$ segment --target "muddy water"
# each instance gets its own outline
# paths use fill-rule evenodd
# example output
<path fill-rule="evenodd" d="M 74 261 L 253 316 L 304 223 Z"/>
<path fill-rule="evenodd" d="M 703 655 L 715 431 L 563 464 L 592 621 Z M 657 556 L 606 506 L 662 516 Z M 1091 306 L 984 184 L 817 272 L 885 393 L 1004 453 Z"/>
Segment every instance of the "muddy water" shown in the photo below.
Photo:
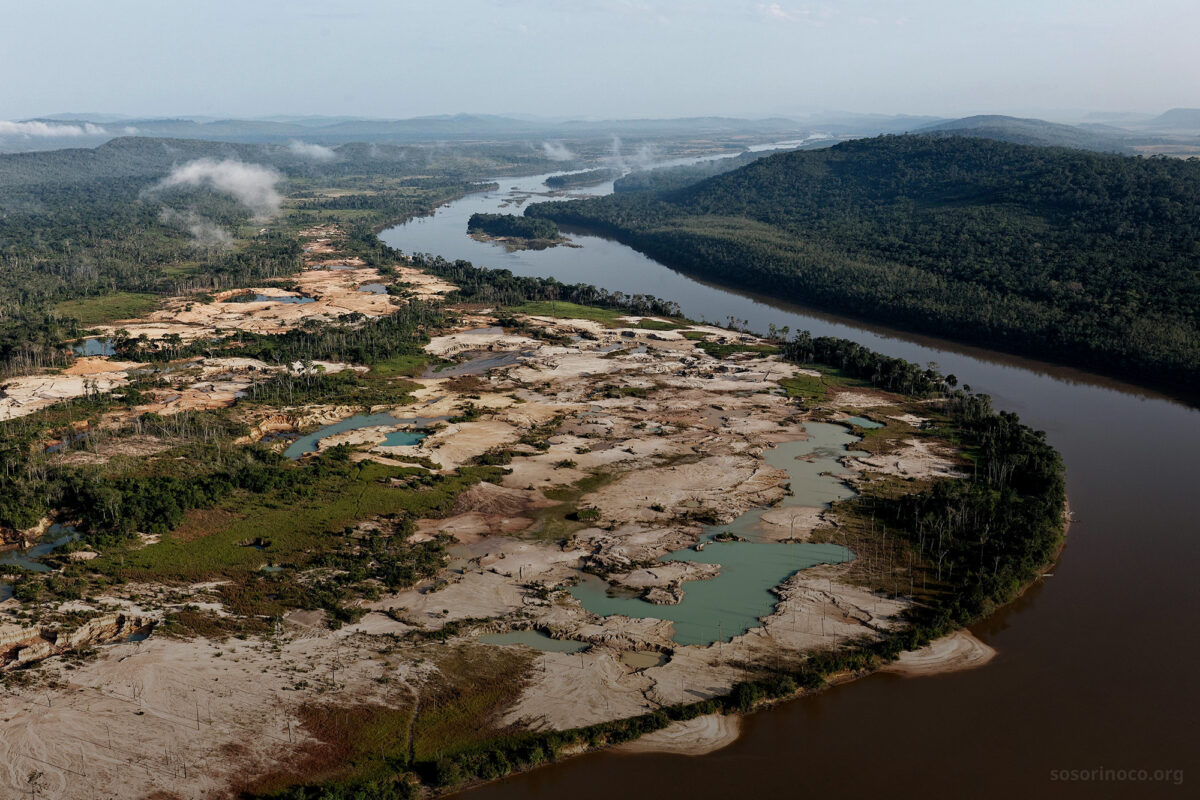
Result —
<path fill-rule="evenodd" d="M 737 744 L 703 758 L 606 753 L 584 756 L 471 791 L 470 799 L 571 797 L 575 800 L 611 798 L 616 782 L 642 796 L 706 798 L 752 795 L 980 797 L 1181 797 L 1191 790 L 1168 782 L 1066 782 L 1053 780 L 1052 769 L 1183 769 L 1193 784 L 1200 779 L 1200 746 L 1195 719 L 1200 700 L 1194 665 L 1200 657 L 1200 585 L 1195 578 L 1200 559 L 1200 412 L 1147 390 L 1074 370 L 860 323 L 692 280 L 616 243 L 592 236 L 571 236 L 582 247 L 510 253 L 466 238 L 466 218 L 476 211 L 497 211 L 506 191 L 466 197 L 433 215 L 383 233 L 383 240 L 408 252 L 428 252 L 570 283 L 581 281 L 628 293 L 648 292 L 676 300 L 690 317 L 723 320 L 732 315 L 763 331 L 771 324 L 853 339 L 873 349 L 924 364 L 930 361 L 1046 433 L 1067 460 L 1069 497 L 1078 519 L 1059 564 L 1019 600 L 972 630 L 1000 653 L 985 669 L 934 678 L 869 677 L 750 717 Z M 502 179 L 502 187 L 531 179 Z"/>

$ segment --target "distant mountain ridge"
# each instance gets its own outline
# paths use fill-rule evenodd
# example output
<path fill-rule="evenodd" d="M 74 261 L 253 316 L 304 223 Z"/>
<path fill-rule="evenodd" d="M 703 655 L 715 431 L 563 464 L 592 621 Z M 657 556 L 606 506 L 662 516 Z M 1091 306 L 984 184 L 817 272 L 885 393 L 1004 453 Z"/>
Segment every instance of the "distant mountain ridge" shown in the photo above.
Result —
<path fill-rule="evenodd" d="M 977 115 L 918 128 L 912 132 L 922 134 L 939 134 L 978 137 L 1019 144 L 1068 147 L 1102 152 L 1133 153 L 1130 132 L 1110 126 L 1074 126 L 1030 118 L 1022 118 L 1000 115 Z"/>
<path fill-rule="evenodd" d="M 59 114 L 19 121 L 16 125 L 43 125 L 61 130 L 61 136 L 44 129 L 34 136 L 0 130 L 0 149 L 38 149 L 97 144 L 121 135 L 252 143 L 284 143 L 295 139 L 331 145 L 360 141 L 401 144 L 428 141 L 498 140 L 528 138 L 570 138 L 604 136 L 734 135 L 794 135 L 805 128 L 795 120 L 779 117 L 756 119 L 720 116 L 654 119 L 541 121 L 483 114 L 436 115 L 401 119 L 369 119 L 350 117 L 280 117 L 261 119 L 136 118 L 102 114 L 88 115 Z"/>
<path fill-rule="evenodd" d="M 1147 123 L 1147 127 L 1169 130 L 1183 130 L 1200 132 L 1200 109 L 1194 108 L 1175 108 L 1167 111 Z"/>

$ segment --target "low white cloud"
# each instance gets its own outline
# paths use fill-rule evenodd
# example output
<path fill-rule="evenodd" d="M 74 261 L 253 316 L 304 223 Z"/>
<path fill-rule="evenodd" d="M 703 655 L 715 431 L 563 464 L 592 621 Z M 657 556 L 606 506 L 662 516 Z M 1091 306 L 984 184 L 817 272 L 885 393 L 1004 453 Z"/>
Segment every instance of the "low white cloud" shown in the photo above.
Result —
<path fill-rule="evenodd" d="M 552 161 L 568 161 L 572 160 L 577 156 L 571 150 L 561 143 L 547 141 L 542 143 L 542 146 L 545 156 Z"/>
<path fill-rule="evenodd" d="M 784 8 L 781 4 L 778 3 L 758 4 L 759 12 L 765 17 L 772 20 L 791 22 L 798 21 L 808 16 L 809 12 L 805 9 L 796 10 Z"/>
<path fill-rule="evenodd" d="M 315 161 L 326 162 L 337 159 L 337 154 L 333 149 L 314 143 L 308 143 L 296 140 L 289 143 L 288 148 L 291 153 L 297 156 Z"/>
<path fill-rule="evenodd" d="M 275 186 L 283 178 L 278 172 L 266 166 L 246 163 L 229 159 L 219 161 L 210 157 L 189 162 L 173 169 L 170 174 L 156 185 L 157 190 L 179 187 L 206 187 L 233 197 L 246 206 L 259 218 L 265 218 L 278 213 L 282 199 Z"/>
<path fill-rule="evenodd" d="M 91 123 L 73 124 L 54 123 L 38 121 L 28 121 L 24 122 L 0 120 L 0 136 L 15 136 L 44 138 L 59 137 L 76 137 L 92 135 L 103 135 L 109 133 L 106 129 Z"/>
<path fill-rule="evenodd" d="M 187 231 L 192 237 L 197 247 L 226 249 L 232 246 L 233 238 L 231 234 L 212 221 L 191 210 L 183 212 L 178 212 L 168 208 L 163 208 L 159 216 L 161 222 L 179 227 Z"/>
<path fill-rule="evenodd" d="M 836 9 L 826 6 L 816 6 L 815 8 L 790 6 L 779 3 L 759 3 L 757 7 L 759 15 L 769 21 L 795 23 L 805 23 L 812 26 L 820 27 L 837 17 L 839 13 Z M 871 24 L 868 17 L 859 19 L 859 24 Z"/>

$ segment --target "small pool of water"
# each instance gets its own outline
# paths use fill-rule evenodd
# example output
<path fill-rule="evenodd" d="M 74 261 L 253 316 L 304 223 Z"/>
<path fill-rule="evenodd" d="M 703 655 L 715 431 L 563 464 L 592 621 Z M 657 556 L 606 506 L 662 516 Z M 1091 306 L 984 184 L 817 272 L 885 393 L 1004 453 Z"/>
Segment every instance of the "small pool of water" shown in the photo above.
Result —
<path fill-rule="evenodd" d="M 110 338 L 88 338 L 71 345 L 72 351 L 78 356 L 83 356 L 87 357 L 96 356 L 111 356 L 116 354 L 115 341 Z"/>
<path fill-rule="evenodd" d="M 496 353 L 488 351 L 477 351 L 470 354 L 466 360 L 459 363 L 427 368 L 421 377 L 426 378 L 450 378 L 471 375 L 482 375 L 493 369 L 514 365 L 518 363 L 523 353 L 514 351 L 508 351 Z"/>
<path fill-rule="evenodd" d="M 658 652 L 642 651 L 624 651 L 620 657 L 620 661 L 626 665 L 636 670 L 646 669 L 664 665 L 669 659 L 666 655 Z"/>
<path fill-rule="evenodd" d="M 89 434 L 86 432 L 81 432 L 67 437 L 55 444 L 48 445 L 43 451 L 48 454 L 59 452 L 88 438 Z"/>
<path fill-rule="evenodd" d="M 382 446 L 390 447 L 401 446 L 410 446 L 419 443 L 427 434 L 422 432 L 404 431 L 395 431 L 386 434 Z"/>
<path fill-rule="evenodd" d="M 876 429 L 885 427 L 885 424 L 860 416 L 853 416 L 846 419 L 846 421 L 852 424 L 865 429 Z"/>
<path fill-rule="evenodd" d="M 385 426 L 401 424 L 424 426 L 440 420 L 442 418 L 398 418 L 387 412 L 366 415 L 357 415 L 323 427 L 309 434 L 301 436 L 285 449 L 284 454 L 287 458 L 297 459 L 306 454 L 317 451 L 317 443 L 322 439 L 335 434 L 370 427 Z M 391 444 L 414 444 L 427 434 L 405 431 L 397 433 L 406 437 L 417 436 L 415 441 L 394 440 Z M 396 435 L 390 432 L 389 437 Z"/>
<path fill-rule="evenodd" d="M 358 287 L 359 292 L 365 292 L 383 295 L 387 294 L 387 286 L 381 283 L 367 283 Z"/>
<path fill-rule="evenodd" d="M 314 298 L 302 296 L 274 296 L 261 294 L 257 294 L 254 299 L 255 302 L 273 302 L 289 304 L 305 304 L 315 302 Z"/>
<path fill-rule="evenodd" d="M 479 638 L 480 642 L 499 645 L 523 645 L 529 648 L 545 652 L 577 653 L 588 648 L 588 643 L 573 640 L 555 639 L 537 630 L 528 630 L 486 635 Z"/>

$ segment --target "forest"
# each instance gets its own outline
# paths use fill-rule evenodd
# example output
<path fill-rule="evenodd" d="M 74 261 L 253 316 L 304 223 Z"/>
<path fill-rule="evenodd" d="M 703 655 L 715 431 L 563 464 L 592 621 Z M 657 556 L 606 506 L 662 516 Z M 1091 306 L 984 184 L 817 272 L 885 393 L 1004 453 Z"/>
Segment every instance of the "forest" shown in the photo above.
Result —
<path fill-rule="evenodd" d="M 560 174 L 549 177 L 544 182 L 547 187 L 558 190 L 594 185 L 620 177 L 620 171 L 607 168 L 600 168 L 580 172 Z"/>
<path fill-rule="evenodd" d="M 549 240 L 559 238 L 558 226 L 548 220 L 524 217 L 508 214 L 495 214 L 475 213 L 468 220 L 468 232 L 485 234 L 496 237 L 511 237 L 535 240 Z"/>
<path fill-rule="evenodd" d="M 89 321 L 88 309 L 117 311 L 116 298 L 141 297 L 147 304 L 156 296 L 234 288 L 294 273 L 301 265 L 301 251 L 293 234 L 302 226 L 337 220 L 361 239 L 384 225 L 426 213 L 442 203 L 480 187 L 479 182 L 501 170 L 536 171 L 552 163 L 518 145 L 484 145 L 449 148 L 350 144 L 328 150 L 321 160 L 306 157 L 287 146 L 124 137 L 98 147 L 0 155 L 0 378 L 67 365 L 74 359 L 65 341 L 79 336 Z M 278 174 L 280 190 L 288 195 L 282 215 L 265 226 L 232 197 L 204 188 L 156 189 L 174 167 L 202 157 L 262 165 Z"/>
<path fill-rule="evenodd" d="M 769 293 L 778 298 L 1000 350 L 1042 357 L 1187 393 L 1200 382 L 1200 160 L 1128 157 L 959 137 L 889 136 L 841 143 L 833 148 L 777 154 L 692 185 L 531 206 L 525 214 L 609 234 L 674 268 L 726 284 Z"/>

